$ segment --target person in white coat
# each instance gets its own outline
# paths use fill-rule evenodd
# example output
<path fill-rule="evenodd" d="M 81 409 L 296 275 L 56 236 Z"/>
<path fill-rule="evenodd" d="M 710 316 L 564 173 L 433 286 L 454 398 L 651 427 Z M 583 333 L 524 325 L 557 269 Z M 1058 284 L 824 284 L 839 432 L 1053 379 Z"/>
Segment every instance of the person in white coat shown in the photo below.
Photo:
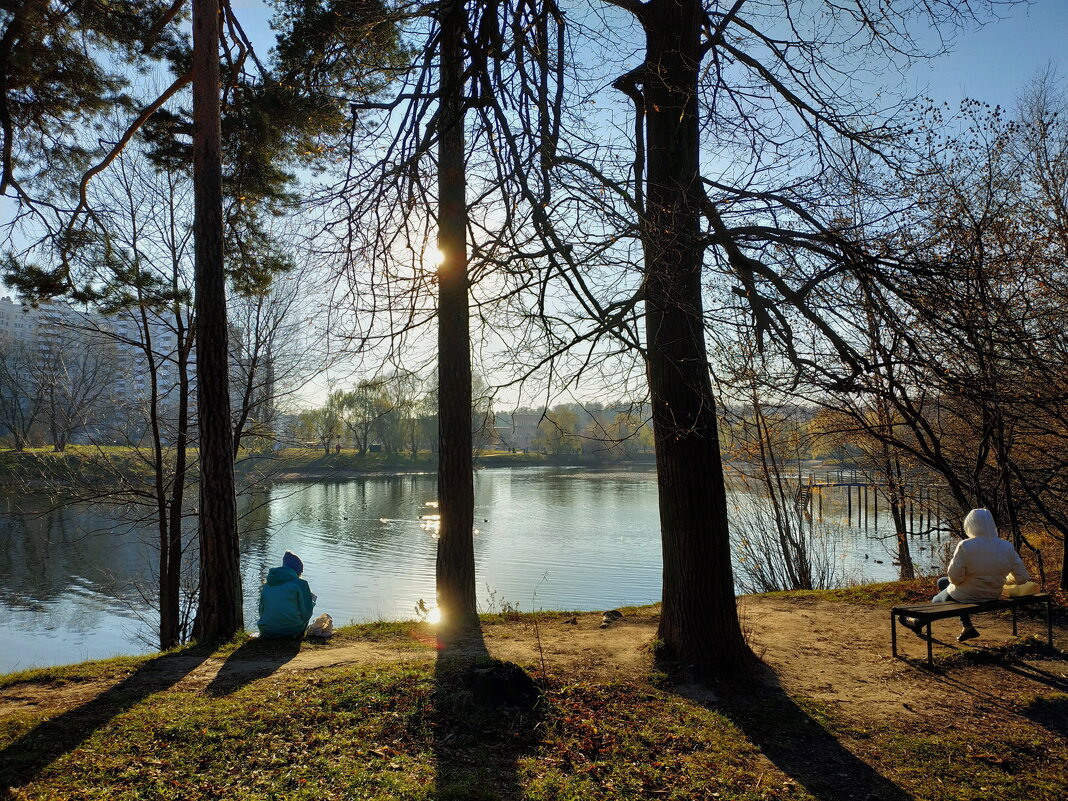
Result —
<path fill-rule="evenodd" d="M 938 579 L 937 585 L 939 592 L 932 598 L 932 602 L 978 603 L 994 600 L 1000 597 L 1007 576 L 1011 574 L 1017 585 L 1029 581 L 1028 571 L 1019 555 L 1011 543 L 1000 538 L 992 515 L 988 509 L 973 509 L 964 519 L 965 538 L 959 542 L 948 567 L 947 576 Z M 960 643 L 980 636 L 967 615 L 961 615 L 962 631 L 957 638 Z M 902 623 L 922 636 L 918 621 L 913 618 L 901 618 Z"/>

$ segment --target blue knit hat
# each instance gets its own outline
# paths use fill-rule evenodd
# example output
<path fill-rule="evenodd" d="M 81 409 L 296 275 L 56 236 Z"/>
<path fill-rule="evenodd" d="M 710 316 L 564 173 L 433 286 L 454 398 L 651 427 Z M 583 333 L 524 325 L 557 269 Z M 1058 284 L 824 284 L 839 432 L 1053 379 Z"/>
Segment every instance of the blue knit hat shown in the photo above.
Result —
<path fill-rule="evenodd" d="M 282 566 L 287 567 L 295 571 L 299 577 L 303 571 L 303 564 L 301 559 L 293 553 L 287 550 L 282 559 Z"/>

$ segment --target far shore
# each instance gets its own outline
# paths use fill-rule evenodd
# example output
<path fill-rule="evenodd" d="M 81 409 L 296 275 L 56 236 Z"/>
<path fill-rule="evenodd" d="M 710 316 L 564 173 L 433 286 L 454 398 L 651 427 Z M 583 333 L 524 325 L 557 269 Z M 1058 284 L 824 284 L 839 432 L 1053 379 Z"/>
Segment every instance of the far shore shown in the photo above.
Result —
<path fill-rule="evenodd" d="M 287 448 L 279 451 L 246 451 L 239 456 L 234 468 L 240 483 L 257 485 L 348 480 L 376 476 L 434 473 L 437 468 L 437 455 L 423 450 L 413 457 L 410 453 L 359 452 L 353 448 L 327 454 L 320 448 Z M 62 452 L 56 452 L 50 447 L 28 448 L 21 452 L 10 449 L 0 449 L 0 487 L 19 487 L 34 490 L 62 489 L 63 485 L 88 484 L 96 486 L 108 486 L 140 473 L 146 482 L 151 479 L 146 462 L 131 447 L 72 445 Z M 474 469 L 538 467 L 577 468 L 596 470 L 655 470 L 654 452 L 640 452 L 621 457 L 598 450 L 555 454 L 535 451 L 481 450 L 473 454 Z M 813 459 L 802 463 L 805 473 L 813 473 L 855 470 L 855 466 Z M 729 482 L 732 463 L 727 461 Z"/>
<path fill-rule="evenodd" d="M 374 476 L 431 473 L 437 470 L 437 455 L 423 450 L 413 457 L 410 453 L 360 453 L 352 448 L 325 454 L 322 449 L 288 448 L 280 451 L 243 452 L 234 466 L 240 482 L 257 484 L 334 481 Z M 145 462 L 130 448 L 119 446 L 98 446 L 75 445 L 57 453 L 49 447 L 29 448 L 23 451 L 0 450 L 0 486 L 42 489 L 81 482 L 107 485 L 121 478 L 143 472 L 145 481 L 150 479 Z M 603 453 L 552 454 L 532 451 L 484 450 L 472 455 L 475 469 L 530 467 L 576 467 L 606 469 L 654 469 L 656 459 L 652 453 L 638 453 L 624 459 L 606 459 Z"/>

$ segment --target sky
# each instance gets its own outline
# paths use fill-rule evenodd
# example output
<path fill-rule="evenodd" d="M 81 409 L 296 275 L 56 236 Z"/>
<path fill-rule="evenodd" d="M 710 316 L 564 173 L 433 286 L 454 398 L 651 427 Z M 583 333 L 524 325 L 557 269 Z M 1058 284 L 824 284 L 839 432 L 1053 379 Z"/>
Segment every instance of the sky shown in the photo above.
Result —
<path fill-rule="evenodd" d="M 1017 96 L 1032 77 L 1052 64 L 1057 66 L 1063 79 L 1068 80 L 1068 61 L 1063 55 L 1068 37 L 1068 0 L 1035 0 L 1028 4 L 1011 6 L 1002 10 L 1002 17 L 980 28 L 961 31 L 953 42 L 951 54 L 919 64 L 909 72 L 903 94 L 929 95 L 936 101 L 955 106 L 966 97 L 1011 108 Z M 232 0 L 232 4 L 248 34 L 265 56 L 273 37 L 269 28 L 270 8 L 264 0 Z M 0 218 L 10 209 L 10 204 L 0 200 Z M 10 294 L 1 283 L 0 294 Z"/>
<path fill-rule="evenodd" d="M 1049 63 L 1062 58 L 1066 81 L 1068 74 L 1068 0 L 1034 0 L 1030 3 L 1007 7 L 1000 12 L 1001 19 L 989 23 L 979 30 L 962 31 L 950 54 L 918 66 L 912 70 L 912 89 L 917 93 L 928 92 L 934 99 L 955 105 L 966 96 L 1011 108 L 1016 95 L 1030 78 Z M 264 0 L 232 0 L 232 4 L 250 37 L 256 42 L 269 43 L 271 34 L 268 22 L 272 13 Z"/>
<path fill-rule="evenodd" d="M 1036 0 L 1028 6 L 1013 7 L 1004 12 L 1004 18 L 989 24 L 979 30 L 961 33 L 951 54 L 913 69 L 914 89 L 921 92 L 926 85 L 933 99 L 954 104 L 967 97 L 1011 108 L 1017 95 L 1030 78 L 1050 64 L 1060 60 L 1059 68 L 1062 78 L 1068 78 L 1068 0 Z"/>

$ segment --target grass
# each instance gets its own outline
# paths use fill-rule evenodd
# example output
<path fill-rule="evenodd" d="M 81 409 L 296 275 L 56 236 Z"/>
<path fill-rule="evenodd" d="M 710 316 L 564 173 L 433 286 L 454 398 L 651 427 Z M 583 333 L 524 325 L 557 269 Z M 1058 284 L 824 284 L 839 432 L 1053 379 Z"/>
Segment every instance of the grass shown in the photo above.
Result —
<path fill-rule="evenodd" d="M 929 601 L 933 593 L 931 588 L 934 584 L 934 579 L 930 577 L 911 580 L 861 585 L 825 590 L 795 590 L 766 593 L 766 597 L 797 598 L 811 597 L 831 601 L 866 605 L 889 606 L 911 603 L 921 603 Z"/>
<path fill-rule="evenodd" d="M 571 684 L 549 689 L 534 710 L 479 708 L 477 701 L 436 677 L 432 664 L 323 671 L 307 676 L 268 677 L 220 697 L 174 689 L 162 691 L 85 724 L 76 715 L 57 723 L 29 713 L 6 718 L 0 725 L 0 777 L 27 799 L 250 798 L 489 799 L 523 796 L 530 799 L 700 798 L 716 792 L 739 800 L 808 798 L 797 786 L 759 776 L 767 772 L 757 751 L 724 716 L 662 691 L 628 685 Z"/>
<path fill-rule="evenodd" d="M 209 656 L 233 660 L 282 664 L 297 645 L 240 638 L 215 651 L 191 646 L 162 656 L 127 657 L 0 676 L 9 696 L 47 695 L 54 686 L 83 682 L 85 698 L 66 711 L 27 705 L 0 717 L 0 797 L 16 799 L 401 799 L 447 801 L 608 801 L 636 799 L 730 799 L 734 801 L 830 801 L 850 797 L 903 801 L 981 801 L 1001 797 L 1063 801 L 1068 753 L 1068 695 L 1055 688 L 1023 699 L 1015 713 L 1000 709 L 987 724 L 961 731 L 933 720 L 889 717 L 872 722 L 845 704 L 829 703 L 774 687 L 719 687 L 716 701 L 700 703 L 683 696 L 670 677 L 651 668 L 643 680 L 596 683 L 556 675 L 533 704 L 487 702 L 488 693 L 418 643 L 431 635 L 426 623 L 365 623 L 341 628 L 324 648 L 357 641 L 421 648 L 428 658 L 314 670 L 232 675 L 230 681 L 177 681 Z M 1043 643 L 1026 639 L 969 659 L 1012 665 L 1045 651 Z M 846 600 L 907 597 L 909 586 L 880 585 L 846 591 Z M 483 616 L 483 626 L 534 619 L 530 613 Z M 182 664 L 178 674 L 160 678 L 162 664 Z M 625 608 L 626 615 L 652 612 L 652 608 Z"/>
<path fill-rule="evenodd" d="M 0 718 L 0 787 L 10 786 L 14 799 L 394 799 L 468 801 L 521 798 L 531 801 L 613 801 L 617 799 L 731 799 L 735 801 L 831 801 L 845 785 L 876 798 L 969 801 L 1006 797 L 1061 801 L 1068 742 L 1041 729 L 1068 717 L 1068 695 L 1055 692 L 1033 697 L 1023 712 L 1038 724 L 965 731 L 859 723 L 831 705 L 771 688 L 723 691 L 719 703 L 704 706 L 676 693 L 667 677 L 651 673 L 652 681 L 597 683 L 567 679 L 549 684 L 534 705 L 502 706 L 480 702 L 481 693 L 430 660 L 273 674 L 218 688 L 146 680 L 157 657 L 117 659 L 3 676 L 0 684 L 97 681 L 111 685 L 100 696 L 64 713 L 46 710 L 22 711 Z M 393 623 L 344 627 L 336 640 L 402 641 L 423 624 Z M 226 657 L 250 645 L 241 638 L 213 654 Z M 283 646 L 263 641 L 258 659 Z M 207 652 L 184 648 L 179 655 L 204 657 Z"/>
<path fill-rule="evenodd" d="M 136 657 L 120 657 L 77 664 L 73 665 L 31 669 L 8 674 L 0 675 L 0 690 L 18 684 L 61 684 L 77 682 L 117 680 L 126 676 L 145 663 L 151 657 L 140 656 Z"/>
<path fill-rule="evenodd" d="M 891 775 L 901 784 L 924 786 L 924 798 L 933 801 L 965 801 L 1000 798 L 1063 799 L 1066 787 L 1063 773 L 1050 763 L 1064 759 L 1064 743 L 1055 741 L 1032 730 L 998 730 L 997 738 L 976 738 L 973 732 L 958 731 L 948 728 L 936 732 L 886 733 L 878 739 L 886 762 L 892 766 Z"/>
<path fill-rule="evenodd" d="M 1064 786 L 1065 745 L 1026 728 L 1013 733 L 884 730 L 856 732 L 829 708 L 775 691 L 757 695 L 738 694 L 717 708 L 707 708 L 669 691 L 642 684 L 566 682 L 550 686 L 533 708 L 487 708 L 424 662 L 268 676 L 216 697 L 193 689 L 171 688 L 115 704 L 113 709 L 69 713 L 49 721 L 43 713 L 24 713 L 0 719 L 0 784 L 11 784 L 18 799 L 411 799 L 573 801 L 658 798 L 781 801 L 837 798 L 833 789 L 844 781 L 886 791 L 873 797 L 958 801 L 1013 797 L 1054 801 Z M 1049 714 L 1063 714 L 1068 696 L 1035 698 L 1034 707 Z M 862 737 L 876 764 L 871 767 L 844 746 L 853 736 Z"/>

